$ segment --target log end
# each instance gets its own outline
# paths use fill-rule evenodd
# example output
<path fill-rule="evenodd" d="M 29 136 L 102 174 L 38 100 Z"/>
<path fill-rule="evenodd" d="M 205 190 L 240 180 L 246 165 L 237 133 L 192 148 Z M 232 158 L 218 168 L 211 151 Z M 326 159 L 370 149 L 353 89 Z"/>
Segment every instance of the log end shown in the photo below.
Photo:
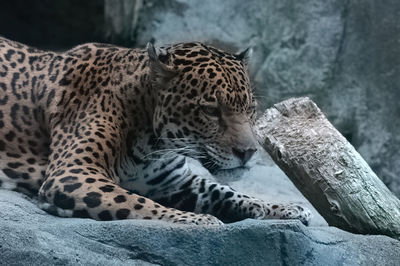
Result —
<path fill-rule="evenodd" d="M 277 109 L 282 116 L 287 117 L 295 115 L 297 116 L 306 115 L 308 118 L 310 115 L 315 117 L 316 116 L 323 115 L 321 111 L 315 103 L 307 97 L 302 97 L 298 98 L 291 98 L 282 102 L 278 103 L 274 105 L 274 108 Z"/>

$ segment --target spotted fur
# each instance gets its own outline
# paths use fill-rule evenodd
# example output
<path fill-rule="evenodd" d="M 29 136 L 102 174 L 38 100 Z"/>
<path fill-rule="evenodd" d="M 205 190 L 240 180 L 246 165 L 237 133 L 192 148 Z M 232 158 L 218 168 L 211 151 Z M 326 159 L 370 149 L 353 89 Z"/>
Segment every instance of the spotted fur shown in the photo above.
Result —
<path fill-rule="evenodd" d="M 0 186 L 33 195 L 39 195 L 40 207 L 59 216 L 92 218 L 98 220 L 133 219 L 155 219 L 188 224 L 217 224 L 249 218 L 262 219 L 272 218 L 299 219 L 304 223 L 309 222 L 310 212 L 297 205 L 283 205 L 266 203 L 237 192 L 227 186 L 218 184 L 211 175 L 200 174 L 187 163 L 187 157 L 198 159 L 208 170 L 241 167 L 249 161 L 256 150 L 256 144 L 251 129 L 255 114 L 255 103 L 246 69 L 246 53 L 231 54 L 200 43 L 184 43 L 155 49 L 151 44 L 145 49 L 130 49 L 95 43 L 81 45 L 63 53 L 45 52 L 0 37 Z"/>

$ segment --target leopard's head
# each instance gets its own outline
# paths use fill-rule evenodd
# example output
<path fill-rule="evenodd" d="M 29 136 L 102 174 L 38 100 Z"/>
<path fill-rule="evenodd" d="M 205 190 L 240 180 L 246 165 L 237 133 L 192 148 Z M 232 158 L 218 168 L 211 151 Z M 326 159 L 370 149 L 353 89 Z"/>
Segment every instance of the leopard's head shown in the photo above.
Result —
<path fill-rule="evenodd" d="M 148 50 L 152 83 L 157 95 L 157 99 L 153 122 L 153 126 L 156 136 L 160 139 L 164 149 L 173 149 L 200 160 L 204 166 L 210 169 L 229 169 L 244 166 L 256 151 L 257 143 L 252 131 L 252 126 L 254 122 L 256 105 L 247 71 L 247 62 L 248 54 L 247 50 L 238 54 L 231 54 L 200 43 L 185 43 L 157 49 L 148 44 Z"/>

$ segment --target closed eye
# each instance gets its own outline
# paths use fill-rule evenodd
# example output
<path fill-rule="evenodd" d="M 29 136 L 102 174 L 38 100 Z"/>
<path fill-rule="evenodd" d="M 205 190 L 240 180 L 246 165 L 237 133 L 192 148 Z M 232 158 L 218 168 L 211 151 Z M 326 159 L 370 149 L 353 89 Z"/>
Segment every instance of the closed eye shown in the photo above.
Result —
<path fill-rule="evenodd" d="M 253 102 L 248 106 L 247 111 L 247 115 L 250 117 L 255 118 L 252 116 L 255 116 L 257 106 L 257 102 L 253 101 L 255 102 Z"/>
<path fill-rule="evenodd" d="M 208 116 L 216 118 L 220 117 L 221 113 L 219 108 L 215 106 L 206 105 L 202 105 L 201 108 L 202 112 Z"/>
<path fill-rule="evenodd" d="M 249 106 L 247 110 L 248 113 L 251 113 L 255 111 L 256 107 L 254 106 Z"/>
<path fill-rule="evenodd" d="M 251 104 L 249 107 L 248 105 L 247 113 L 250 113 L 248 114 L 255 112 L 256 110 L 257 105 L 258 104 L 255 103 Z"/>

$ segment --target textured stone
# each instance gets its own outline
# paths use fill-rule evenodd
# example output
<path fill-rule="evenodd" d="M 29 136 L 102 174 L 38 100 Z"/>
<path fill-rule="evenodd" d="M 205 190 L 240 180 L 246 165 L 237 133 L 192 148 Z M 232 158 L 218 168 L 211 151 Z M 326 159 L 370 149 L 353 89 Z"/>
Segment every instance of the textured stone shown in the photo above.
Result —
<path fill-rule="evenodd" d="M 200 1 L 178 0 L 158 1 L 154 0 L 140 1 L 127 1 L 133 6 L 134 12 L 127 11 L 115 13 L 121 6 L 120 2 L 106 0 L 107 5 L 105 11 L 111 21 L 125 21 L 113 31 L 108 31 L 110 38 L 124 40 L 123 44 L 134 46 L 143 46 L 149 41 L 154 41 L 157 45 L 185 41 L 204 41 L 232 51 L 253 46 L 254 52 L 251 62 L 251 73 L 262 110 L 289 97 L 308 96 L 326 113 L 329 119 L 355 147 L 395 194 L 400 197 L 400 152 L 398 148 L 400 144 L 400 91 L 398 87 L 400 83 L 400 46 L 398 42 L 400 35 L 398 20 L 400 9 L 400 2 L 395 0 L 384 1 L 368 0 L 364 1 L 334 0 L 301 0 L 297 1 L 289 0 L 275 1 L 271 0 L 225 1 L 204 0 Z"/>
<path fill-rule="evenodd" d="M 60 218 L 49 215 L 37 208 L 33 202 L 14 192 L 0 190 L 0 265 L 147 265 L 151 264 L 170 265 L 378 265 L 396 265 L 400 259 L 400 242 L 385 236 L 364 236 L 351 234 L 332 227 L 306 227 L 297 221 L 260 221 L 248 220 L 219 227 L 186 226 L 154 221 L 126 220 L 122 221 L 100 222 L 88 219 Z"/>

